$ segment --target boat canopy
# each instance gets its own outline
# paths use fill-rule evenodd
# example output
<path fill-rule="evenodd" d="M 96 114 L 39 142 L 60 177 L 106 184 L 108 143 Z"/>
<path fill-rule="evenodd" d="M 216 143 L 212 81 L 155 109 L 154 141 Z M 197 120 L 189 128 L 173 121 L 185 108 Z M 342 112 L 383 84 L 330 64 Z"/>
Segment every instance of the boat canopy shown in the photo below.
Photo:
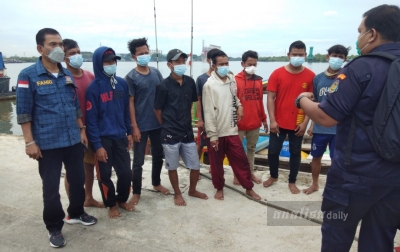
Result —
<path fill-rule="evenodd" d="M 2 55 L 1 51 L 0 54 L 0 70 L 6 69 L 6 67 L 5 67 Z"/>

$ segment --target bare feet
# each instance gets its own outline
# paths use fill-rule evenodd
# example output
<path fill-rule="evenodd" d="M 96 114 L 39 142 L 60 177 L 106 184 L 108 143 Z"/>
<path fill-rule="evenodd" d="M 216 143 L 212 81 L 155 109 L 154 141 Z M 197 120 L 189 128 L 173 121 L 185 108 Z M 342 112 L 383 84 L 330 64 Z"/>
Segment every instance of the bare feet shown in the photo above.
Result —
<path fill-rule="evenodd" d="M 168 195 L 170 192 L 168 189 L 161 185 L 157 185 L 159 186 L 153 186 L 154 189 L 160 192 L 165 195 Z"/>
<path fill-rule="evenodd" d="M 264 181 L 263 184 L 264 187 L 268 187 L 272 185 L 272 184 L 278 180 L 277 178 L 269 177 L 268 180 Z"/>
<path fill-rule="evenodd" d="M 105 206 L 103 202 L 100 202 L 92 198 L 90 199 L 85 199 L 84 206 L 85 207 L 92 207 L 105 208 Z"/>
<path fill-rule="evenodd" d="M 220 200 L 224 200 L 224 196 L 223 189 L 219 190 L 217 190 L 216 194 L 214 196 L 215 199 Z"/>
<path fill-rule="evenodd" d="M 208 198 L 208 196 L 204 193 L 198 192 L 200 191 L 194 190 L 196 191 L 190 192 L 189 190 L 188 195 L 192 197 L 196 197 L 198 198 L 207 200 Z"/>
<path fill-rule="evenodd" d="M 310 194 L 314 192 L 319 190 L 319 186 L 314 184 L 313 184 L 308 188 L 303 190 L 304 193 L 306 194 Z"/>
<path fill-rule="evenodd" d="M 295 184 L 296 183 L 289 183 L 289 188 L 292 194 L 299 194 L 300 192 L 300 191 Z"/>
<path fill-rule="evenodd" d="M 183 197 L 182 198 L 182 194 L 175 194 L 174 197 L 174 201 L 175 205 L 180 206 L 186 206 L 186 203 Z"/>
<path fill-rule="evenodd" d="M 259 184 L 263 181 L 255 175 L 253 174 L 251 174 L 252 181 L 256 183 L 257 184 Z"/>
<path fill-rule="evenodd" d="M 235 185 L 240 185 L 239 181 L 237 180 L 236 176 L 234 176 L 233 183 Z"/>
<path fill-rule="evenodd" d="M 118 206 L 112 206 L 114 207 L 110 207 L 109 210 L 108 215 L 109 213 L 109 218 L 115 219 L 120 217 L 122 216 L 117 207 Z"/>
<path fill-rule="evenodd" d="M 140 199 L 140 195 L 138 194 L 133 194 L 132 198 L 129 200 L 128 204 L 133 205 L 133 206 L 138 204 L 138 203 Z"/>
<path fill-rule="evenodd" d="M 121 207 L 122 209 L 126 209 L 125 210 L 130 212 L 134 210 L 135 209 L 134 205 L 124 202 L 120 203 L 117 203 L 119 207 Z"/>
<path fill-rule="evenodd" d="M 246 192 L 246 194 L 257 200 L 261 200 L 261 197 L 256 193 L 255 192 L 255 191 L 251 189 L 247 189 Z"/>

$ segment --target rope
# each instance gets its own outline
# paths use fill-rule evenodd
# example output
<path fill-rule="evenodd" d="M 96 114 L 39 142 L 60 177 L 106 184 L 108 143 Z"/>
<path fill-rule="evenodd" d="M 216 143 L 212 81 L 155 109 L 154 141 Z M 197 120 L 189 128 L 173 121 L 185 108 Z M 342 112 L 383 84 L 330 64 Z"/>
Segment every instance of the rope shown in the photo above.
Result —
<path fill-rule="evenodd" d="M 322 221 L 318 219 L 309 217 L 309 216 L 299 213 L 299 211 L 294 211 L 269 202 L 254 199 L 242 191 L 236 188 L 229 185 L 225 184 L 225 187 L 232 190 L 253 201 L 263 205 L 268 206 L 287 213 L 295 215 L 302 218 L 320 225 L 322 225 Z M 212 180 L 213 179 L 209 176 L 205 174 L 200 172 L 200 175 L 210 180 Z M 202 168 L 209 168 L 209 165 L 200 164 Z M 185 168 L 187 168 L 186 167 L 181 160 L 179 165 Z M 354 236 L 354 240 L 358 242 L 358 237 Z"/>

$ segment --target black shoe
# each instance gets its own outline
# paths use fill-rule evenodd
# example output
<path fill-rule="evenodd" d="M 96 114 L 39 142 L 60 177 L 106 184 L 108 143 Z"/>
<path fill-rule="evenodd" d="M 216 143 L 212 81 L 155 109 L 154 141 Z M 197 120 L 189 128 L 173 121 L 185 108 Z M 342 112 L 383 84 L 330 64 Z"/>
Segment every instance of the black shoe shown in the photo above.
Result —
<path fill-rule="evenodd" d="M 48 234 L 50 242 L 50 246 L 56 248 L 58 248 L 63 246 L 67 243 L 66 242 L 61 232 L 62 231 L 53 231 L 55 232 L 51 232 Z"/>
<path fill-rule="evenodd" d="M 95 217 L 88 215 L 85 211 L 82 215 L 77 218 L 69 218 L 69 216 L 66 217 L 65 220 L 68 224 L 74 224 L 79 223 L 86 226 L 95 224 L 97 221 L 97 219 Z"/>

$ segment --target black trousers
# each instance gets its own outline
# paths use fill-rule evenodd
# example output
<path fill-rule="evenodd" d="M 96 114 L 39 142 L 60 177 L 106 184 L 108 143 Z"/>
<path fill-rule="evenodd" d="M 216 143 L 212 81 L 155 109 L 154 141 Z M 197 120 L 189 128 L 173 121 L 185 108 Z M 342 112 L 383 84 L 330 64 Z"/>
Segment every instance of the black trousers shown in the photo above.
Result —
<path fill-rule="evenodd" d="M 133 194 L 141 194 L 142 180 L 142 174 L 144 161 L 145 157 L 145 151 L 148 138 L 150 138 L 151 145 L 152 163 L 152 186 L 159 186 L 161 182 L 160 174 L 162 169 L 163 161 L 163 149 L 160 137 L 161 129 L 151 130 L 152 131 L 141 132 L 141 138 L 140 142 L 134 142 L 134 157 L 132 170 L 133 172 L 133 181 L 132 179 Z"/>
<path fill-rule="evenodd" d="M 39 173 L 41 177 L 43 186 L 43 198 L 44 204 L 43 219 L 47 229 L 51 232 L 58 231 L 62 229 L 64 222 L 63 220 L 65 216 L 60 199 L 59 191 L 62 163 L 64 163 L 67 173 L 67 179 L 70 185 L 69 194 L 69 205 L 67 211 L 70 218 L 76 218 L 84 213 L 84 207 L 85 193 L 84 186 L 85 176 L 83 162 L 84 150 L 81 143 L 79 143 L 72 146 L 61 148 L 46 150 L 41 150 L 41 151 L 43 157 L 38 159 Z"/>
<path fill-rule="evenodd" d="M 285 139 L 288 134 L 289 140 L 289 148 L 290 156 L 289 160 L 290 166 L 289 183 L 295 183 L 300 166 L 301 160 L 301 151 L 303 136 L 296 136 L 294 130 L 290 130 L 279 128 L 280 133 L 279 136 L 277 134 L 271 133 L 270 136 L 268 159 L 270 170 L 270 175 L 274 178 L 278 178 L 279 158 L 280 153 Z"/>
<path fill-rule="evenodd" d="M 127 150 L 128 146 L 128 142 L 126 138 L 117 141 L 107 137 L 101 137 L 101 142 L 104 149 L 106 150 L 108 158 L 107 162 L 96 161 L 96 166 L 98 181 L 103 200 L 106 207 L 114 207 L 118 201 L 118 203 L 127 202 L 129 195 L 132 176 L 130 165 L 130 156 Z M 117 186 L 116 191 L 113 181 L 111 180 L 112 168 L 115 170 L 117 177 Z"/>

